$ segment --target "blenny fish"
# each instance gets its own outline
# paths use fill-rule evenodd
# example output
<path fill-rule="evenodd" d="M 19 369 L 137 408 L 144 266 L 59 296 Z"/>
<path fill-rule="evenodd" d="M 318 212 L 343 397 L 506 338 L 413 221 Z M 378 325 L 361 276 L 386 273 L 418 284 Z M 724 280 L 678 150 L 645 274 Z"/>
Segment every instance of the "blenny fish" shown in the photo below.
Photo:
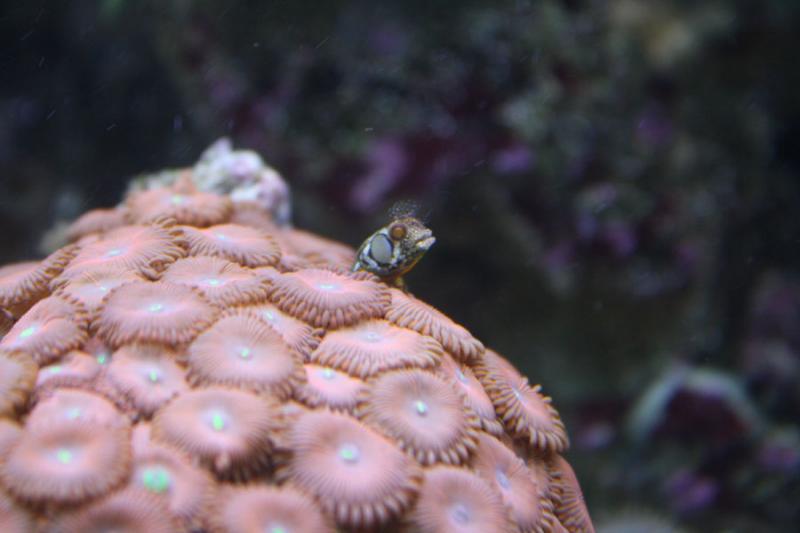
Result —
<path fill-rule="evenodd" d="M 358 250 L 352 271 L 365 271 L 373 273 L 389 284 L 406 291 L 403 276 L 413 268 L 435 241 L 432 231 L 428 228 L 415 216 L 414 211 L 408 204 L 398 204 L 393 207 L 390 213 L 392 218 L 390 223 L 371 234 L 362 244 Z"/>

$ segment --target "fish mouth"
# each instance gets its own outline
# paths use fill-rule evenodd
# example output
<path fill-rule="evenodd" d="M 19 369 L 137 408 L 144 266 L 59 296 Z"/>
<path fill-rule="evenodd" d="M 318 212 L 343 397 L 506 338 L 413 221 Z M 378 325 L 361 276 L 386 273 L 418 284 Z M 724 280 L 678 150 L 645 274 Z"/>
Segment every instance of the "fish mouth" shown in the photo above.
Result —
<path fill-rule="evenodd" d="M 436 241 L 435 237 L 431 236 L 418 241 L 416 244 L 417 249 L 424 251 L 427 251 Z"/>

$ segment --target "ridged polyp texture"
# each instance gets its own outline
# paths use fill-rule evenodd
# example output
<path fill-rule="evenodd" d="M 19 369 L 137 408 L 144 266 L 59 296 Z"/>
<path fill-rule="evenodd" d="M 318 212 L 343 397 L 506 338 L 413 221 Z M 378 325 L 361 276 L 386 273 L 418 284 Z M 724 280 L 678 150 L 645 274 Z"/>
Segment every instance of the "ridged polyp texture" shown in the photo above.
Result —
<path fill-rule="evenodd" d="M 354 256 L 352 247 L 285 226 L 268 208 L 195 186 L 192 169 L 179 171 L 175 180 L 132 191 L 121 205 L 84 214 L 67 233 L 68 243 L 45 259 L 0 267 L 0 525 L 15 532 L 37 521 L 45 531 L 81 530 L 94 525 L 152 531 L 593 531 L 575 476 L 561 454 L 568 448 L 567 432 L 553 403 L 540 387 L 443 312 L 369 274 L 348 272 Z"/>

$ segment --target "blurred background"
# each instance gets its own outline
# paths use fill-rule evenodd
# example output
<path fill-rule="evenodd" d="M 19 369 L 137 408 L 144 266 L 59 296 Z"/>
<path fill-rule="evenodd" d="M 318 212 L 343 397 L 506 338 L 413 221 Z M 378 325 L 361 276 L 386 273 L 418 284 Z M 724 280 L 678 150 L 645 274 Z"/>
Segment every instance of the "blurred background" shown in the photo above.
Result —
<path fill-rule="evenodd" d="M 744 0 L 328 1 L 79 0 L 68 2 L 0 2 L 0 264 L 39 256 L 46 230 L 91 208 L 116 205 L 132 175 L 192 164 L 212 141 L 228 135 L 238 147 L 256 150 L 288 180 L 294 195 L 294 224 L 355 245 L 387 220 L 389 207 L 397 200 L 415 200 L 439 241 L 407 279 L 413 293 L 439 307 L 513 362 L 555 399 L 574 442 L 569 453 L 599 531 L 793 531 L 800 519 L 800 137 L 799 2 Z"/>

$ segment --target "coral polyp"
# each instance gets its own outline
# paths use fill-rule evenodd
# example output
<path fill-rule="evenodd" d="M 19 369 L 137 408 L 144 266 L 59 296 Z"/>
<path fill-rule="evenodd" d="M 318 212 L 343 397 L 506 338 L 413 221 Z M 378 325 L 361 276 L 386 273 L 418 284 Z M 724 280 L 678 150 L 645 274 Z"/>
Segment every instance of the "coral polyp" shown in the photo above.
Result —
<path fill-rule="evenodd" d="M 80 302 L 89 314 L 90 323 L 94 324 L 104 298 L 115 288 L 126 283 L 134 281 L 144 281 L 143 276 L 122 268 L 110 266 L 88 270 L 77 276 L 57 291 L 57 293 Z"/>
<path fill-rule="evenodd" d="M 553 403 L 505 360 L 445 314 L 397 287 L 396 279 L 350 270 L 356 258 L 353 248 L 288 226 L 288 190 L 273 170 L 224 144 L 212 148 L 196 167 L 143 178 L 119 207 L 87 213 L 68 229 L 70 244 L 44 259 L 0 268 L 0 529 L 58 531 L 91 531 L 115 528 L 133 531 L 273 531 L 522 532 L 591 531 L 591 523 L 573 473 L 561 455 L 568 446 L 566 431 Z"/>
<path fill-rule="evenodd" d="M 13 316 L 19 316 L 37 301 L 47 295 L 49 283 L 59 275 L 77 252 L 77 248 L 73 246 L 67 246 L 56 251 L 44 260 L 19 263 L 0 267 L 0 307 Z"/>
<path fill-rule="evenodd" d="M 493 405 L 488 395 L 470 367 L 460 365 L 445 353 L 442 358 L 441 363 L 437 369 L 437 373 L 450 380 L 465 397 L 467 405 L 474 411 L 479 418 L 483 428 L 486 432 L 496 435 L 502 435 L 504 430 L 502 425 L 497 419 Z"/>
<path fill-rule="evenodd" d="M 190 255 L 195 256 L 207 256 L 223 258 L 248 267 L 273 266 L 279 261 L 281 252 L 279 247 L 270 234 L 263 230 L 256 228 L 234 224 L 222 224 L 203 229 L 185 225 L 182 229 L 186 239 Z"/>
<path fill-rule="evenodd" d="M 318 327 L 335 328 L 352 325 L 366 319 L 382 317 L 389 302 L 389 295 L 386 287 L 379 283 L 372 276 L 361 273 L 353 274 L 324 269 L 310 268 L 273 277 L 270 298 L 277 307 L 291 315 Z"/>
<path fill-rule="evenodd" d="M 122 417 L 113 403 L 107 399 L 90 391 L 65 386 L 57 388 L 47 397 L 38 402 L 31 411 L 27 421 L 27 427 L 41 426 L 47 427 L 55 423 L 81 421 L 91 424 L 96 424 L 114 426 L 128 426 L 129 422 L 126 418 Z"/>
<path fill-rule="evenodd" d="M 34 393 L 34 400 L 39 401 L 50 396 L 59 389 L 66 388 L 74 388 L 92 390 L 100 373 L 102 367 L 95 357 L 82 351 L 71 351 L 54 363 L 44 367 L 38 372 Z"/>
<path fill-rule="evenodd" d="M 238 479 L 255 474 L 264 469 L 271 449 L 270 434 L 278 424 L 276 410 L 272 402 L 266 398 L 242 390 L 214 387 L 190 391 L 176 398 L 157 412 L 153 420 L 153 439 L 168 445 L 173 446 L 196 458 L 221 477 Z"/>
<path fill-rule="evenodd" d="M 33 503 L 49 503 L 63 505 L 79 503 L 106 493 L 124 480 L 130 466 L 130 432 L 128 428 L 93 424 L 83 421 L 61 420 L 46 425 L 28 426 L 8 453 L 0 469 L 0 480 L 10 493 L 20 500 Z"/>
<path fill-rule="evenodd" d="M 134 460 L 130 485 L 137 487 L 164 500 L 168 507 L 170 514 L 179 520 L 188 531 L 200 528 L 208 516 L 208 511 L 214 499 L 217 488 L 209 472 L 193 464 L 190 457 L 170 447 L 157 444 L 149 443 L 146 450 L 137 450 L 134 446 Z"/>
<path fill-rule="evenodd" d="M 497 488 L 520 530 L 524 532 L 548 530 L 555 520 L 553 515 L 552 504 L 548 499 L 549 483 L 542 482 L 511 449 L 492 436 L 481 434 L 473 465 L 477 473 Z"/>
<path fill-rule="evenodd" d="M 0 342 L 0 349 L 23 352 L 30 355 L 38 364 L 45 364 L 56 359 L 68 351 L 80 347 L 87 339 L 86 314 L 80 303 L 65 300 L 56 296 L 52 296 L 39 301 L 16 323 Z"/>
<path fill-rule="evenodd" d="M 68 241 L 73 242 L 77 241 L 85 237 L 109 231 L 126 224 L 126 220 L 127 210 L 120 208 L 110 208 L 108 209 L 97 209 L 86 212 L 73 222 L 67 229 L 66 236 Z"/>
<path fill-rule="evenodd" d="M 320 410 L 301 415 L 291 431 L 290 444 L 294 454 L 287 467 L 289 480 L 321 501 L 324 510 L 335 518 L 337 523 L 345 527 L 368 527 L 383 524 L 406 509 L 416 493 L 421 470 L 411 458 L 402 452 L 388 439 L 349 416 Z"/>
<path fill-rule="evenodd" d="M 139 282 L 121 286 L 111 292 L 104 303 L 104 307 L 97 320 L 98 335 L 111 346 L 118 346 L 132 342 L 146 342 L 170 345 L 183 344 L 190 341 L 213 322 L 218 313 L 199 291 L 190 287 L 166 282 Z"/>
<path fill-rule="evenodd" d="M 295 395 L 299 401 L 311 407 L 327 406 L 333 410 L 353 411 L 362 393 L 367 389 L 367 385 L 363 380 L 326 366 L 307 364 L 304 366 L 306 374 L 306 382 L 296 390 Z"/>
<path fill-rule="evenodd" d="M 489 483 L 470 471 L 449 466 L 437 466 L 426 471 L 424 480 L 417 503 L 409 518 L 413 531 L 424 531 L 432 533 L 446 533 L 454 531 L 470 533 L 481 533 L 490 531 L 500 533 L 512 533 L 517 530 L 504 506 L 500 496 Z"/>
<path fill-rule="evenodd" d="M 368 320 L 349 328 L 344 328 L 329 332 L 311 355 L 311 360 L 319 364 L 332 366 L 363 378 L 374 376 L 391 369 L 408 368 L 434 368 L 443 352 L 441 346 L 433 339 L 418 334 L 413 331 L 397 327 L 383 320 Z"/>
<path fill-rule="evenodd" d="M 530 386 L 527 379 L 521 375 L 506 361 L 493 351 L 487 350 L 483 362 L 477 369 L 478 376 L 484 385 L 493 403 L 498 416 L 512 436 L 524 439 L 535 449 L 546 452 L 553 451 L 560 453 L 568 447 L 568 440 L 563 423 L 550 398 L 541 394 L 541 385 Z"/>
<path fill-rule="evenodd" d="M 96 237 L 80 247 L 77 255 L 56 280 L 57 283 L 67 283 L 80 274 L 102 268 L 115 268 L 140 274 L 153 280 L 168 264 L 185 255 L 184 243 L 177 238 L 177 233 L 167 224 L 150 224 L 150 225 L 118 227 L 106 233 L 91 234 Z"/>
<path fill-rule="evenodd" d="M 270 303 L 259 303 L 258 305 L 245 307 L 247 310 L 253 313 L 280 334 L 284 341 L 305 359 L 318 344 L 321 331 L 314 328 L 308 324 L 285 313 Z"/>
<path fill-rule="evenodd" d="M 331 523 L 316 506 L 312 498 L 298 490 L 287 487 L 278 488 L 261 485 L 245 485 L 240 487 L 231 487 L 224 490 L 214 512 L 211 529 L 212 533 L 225 533 L 235 531 L 296 532 L 334 533 Z"/>
<path fill-rule="evenodd" d="M 187 349 L 187 359 L 190 380 L 195 383 L 229 385 L 266 393 L 282 399 L 288 398 L 292 392 L 305 378 L 301 357 L 286 344 L 280 334 L 255 316 L 245 313 L 234 313 L 223 317 L 196 339 Z"/>
<path fill-rule="evenodd" d="M 365 421 L 391 437 L 421 464 L 428 465 L 440 462 L 447 464 L 462 464 L 475 449 L 480 426 L 477 416 L 466 406 L 462 397 L 449 383 L 429 372 L 413 369 L 386 373 L 376 378 L 366 392 L 359 413 Z"/>
<path fill-rule="evenodd" d="M 217 258 L 203 257 L 192 257 L 179 260 L 171 265 L 160 279 L 167 281 L 194 287 L 201 291 L 211 303 L 223 308 L 235 305 L 242 305 L 264 301 L 267 293 L 267 286 L 265 281 L 251 270 L 229 261 Z"/>
<path fill-rule="evenodd" d="M 594 533 L 594 528 L 578 481 L 572 468 L 562 457 L 554 456 L 548 465 L 548 471 L 552 477 L 554 506 L 556 515 L 561 523 L 571 531 Z"/>
<path fill-rule="evenodd" d="M 185 378 L 185 371 L 174 358 L 174 354 L 156 345 L 127 345 L 114 352 L 106 373 L 108 382 L 137 415 L 150 416 L 174 397 L 187 391 L 189 387 Z"/>
<path fill-rule="evenodd" d="M 392 289 L 391 294 L 391 304 L 386 313 L 386 319 L 401 327 L 408 328 L 435 339 L 451 354 L 459 360 L 472 363 L 477 362 L 484 351 L 484 345 L 472 336 L 464 327 L 456 323 L 435 308 L 397 289 Z"/>
<path fill-rule="evenodd" d="M 54 519 L 54 531 L 89 533 L 103 533 L 111 531 L 122 531 L 154 533 L 173 533 L 180 530 L 179 522 L 170 515 L 167 504 L 154 495 L 137 488 L 130 488 L 113 493 L 90 505 L 66 512 Z"/>
<path fill-rule="evenodd" d="M 153 222 L 165 217 L 171 218 L 180 224 L 188 224 L 201 227 L 224 222 L 230 217 L 232 210 L 232 203 L 230 199 L 225 197 L 198 191 L 190 177 L 186 176 L 170 187 L 134 192 L 130 194 L 126 203 L 128 217 L 132 223 L 144 223 Z"/>

